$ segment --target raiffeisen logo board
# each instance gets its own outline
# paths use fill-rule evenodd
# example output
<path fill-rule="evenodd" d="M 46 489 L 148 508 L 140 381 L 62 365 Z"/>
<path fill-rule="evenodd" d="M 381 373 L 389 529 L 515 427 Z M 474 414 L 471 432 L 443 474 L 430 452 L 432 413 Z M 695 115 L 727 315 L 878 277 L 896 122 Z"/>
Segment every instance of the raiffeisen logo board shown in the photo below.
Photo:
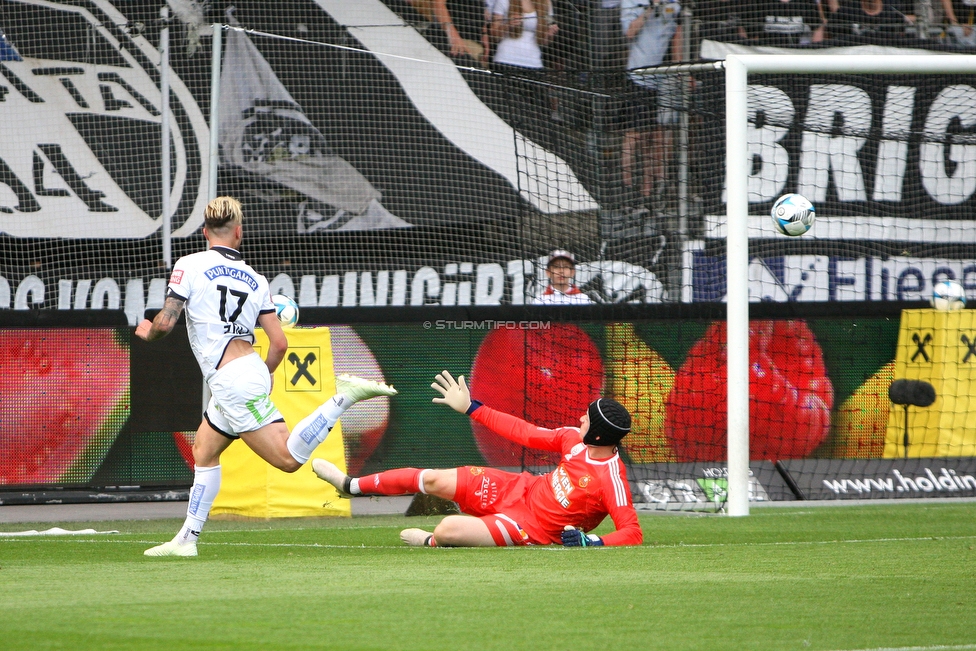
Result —
<path fill-rule="evenodd" d="M 63 238 L 146 238 L 161 228 L 162 218 L 160 54 L 146 39 L 125 32 L 126 19 L 108 1 L 94 0 L 74 6 L 57 5 L 39 0 L 15 0 L 6 3 L 11 11 L 27 12 L 39 32 L 26 39 L 10 39 L 0 51 L 0 231 L 16 237 Z M 171 202 L 173 236 L 187 236 L 199 228 L 207 196 L 209 129 L 198 106 L 180 79 L 171 73 L 170 121 L 171 129 Z M 85 35 L 85 39 L 63 38 L 64 33 Z"/>

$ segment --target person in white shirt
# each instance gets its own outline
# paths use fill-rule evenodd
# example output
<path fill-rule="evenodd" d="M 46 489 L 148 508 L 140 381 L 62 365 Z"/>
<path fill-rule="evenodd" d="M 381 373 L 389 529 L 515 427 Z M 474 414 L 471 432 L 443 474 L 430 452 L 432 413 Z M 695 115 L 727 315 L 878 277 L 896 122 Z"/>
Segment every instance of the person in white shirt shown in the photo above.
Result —
<path fill-rule="evenodd" d="M 534 304 L 547 305 L 585 305 L 591 303 L 591 299 L 574 284 L 576 269 L 575 256 L 566 250 L 557 249 L 550 254 L 546 269 L 546 274 L 549 279 L 549 283 L 545 290 L 534 300 Z"/>
<path fill-rule="evenodd" d="M 492 40 L 497 41 L 493 62 L 497 65 L 540 70 L 544 68 L 541 48 L 549 44 L 559 29 L 553 21 L 553 8 L 550 0 L 493 0 L 491 8 L 491 21 L 489 31 Z"/>
<path fill-rule="evenodd" d="M 556 108 L 556 99 L 549 94 L 550 79 L 546 78 L 542 48 L 548 46 L 558 31 L 558 27 L 553 20 L 553 9 L 550 0 L 489 0 L 491 18 L 488 33 L 493 49 L 491 69 L 498 84 L 498 97 L 504 99 L 495 109 L 502 118 L 531 140 L 552 150 L 559 136 L 553 129 L 552 115 Z"/>
<path fill-rule="evenodd" d="M 681 27 L 678 20 L 682 7 L 676 0 L 621 0 L 621 27 L 624 35 L 630 44 L 627 64 L 628 76 L 633 84 L 631 97 L 625 110 L 625 130 L 621 153 L 622 181 L 631 192 L 651 201 L 656 212 L 663 211 L 668 186 L 667 172 L 672 152 L 673 129 L 679 121 L 680 89 L 677 77 L 638 73 L 634 70 L 661 65 L 666 61 L 670 51 L 672 61 L 681 61 Z M 640 188 L 636 188 L 638 176 L 642 176 Z M 642 167 L 638 166 L 638 159 L 642 160 Z"/>
<path fill-rule="evenodd" d="M 397 393 L 385 384 L 345 375 L 336 378 L 337 393 L 289 431 L 282 416 L 271 400 L 272 374 L 284 358 L 288 343 L 272 303 L 267 279 L 244 262 L 239 250 L 242 239 L 242 214 L 240 202 L 230 197 L 217 197 L 206 207 L 203 233 L 210 246 L 208 250 L 184 256 L 174 264 L 164 305 L 153 321 L 142 319 L 134 334 L 148 342 L 164 337 L 172 331 L 185 308 L 189 343 L 212 395 L 193 443 L 195 473 L 184 524 L 174 539 L 144 551 L 147 556 L 197 556 L 197 542 L 221 483 L 220 454 L 238 437 L 271 465 L 288 473 L 298 470 L 325 439 L 345 409 L 360 400 Z M 270 347 L 264 361 L 253 348 L 255 327 L 264 328 Z"/>

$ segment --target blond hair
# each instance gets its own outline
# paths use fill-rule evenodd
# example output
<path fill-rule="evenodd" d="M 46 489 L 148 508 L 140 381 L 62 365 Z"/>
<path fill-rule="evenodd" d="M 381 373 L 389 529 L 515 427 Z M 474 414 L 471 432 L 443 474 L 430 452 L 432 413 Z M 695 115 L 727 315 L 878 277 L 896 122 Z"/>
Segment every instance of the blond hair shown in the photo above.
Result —
<path fill-rule="evenodd" d="M 543 45 L 546 38 L 550 23 L 549 10 L 551 6 L 550 0 L 532 0 L 533 9 L 537 15 L 537 25 L 535 36 L 537 43 Z M 523 30 L 523 19 L 522 0 L 510 0 L 509 5 L 508 19 L 509 25 L 507 32 L 507 37 L 515 39 L 519 38 Z"/>
<path fill-rule="evenodd" d="M 230 229 L 242 223 L 242 209 L 239 201 L 229 196 L 222 196 L 211 200 L 205 210 L 205 225 L 207 229 L 218 234 L 226 233 Z"/>

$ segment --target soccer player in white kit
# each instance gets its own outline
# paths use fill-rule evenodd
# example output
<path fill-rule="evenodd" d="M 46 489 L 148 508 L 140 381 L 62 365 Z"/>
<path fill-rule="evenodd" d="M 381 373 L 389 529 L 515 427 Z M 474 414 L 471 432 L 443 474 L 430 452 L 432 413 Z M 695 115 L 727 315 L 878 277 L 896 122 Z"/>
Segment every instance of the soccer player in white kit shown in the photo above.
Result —
<path fill-rule="evenodd" d="M 185 523 L 173 540 L 144 551 L 146 556 L 197 556 L 196 544 L 221 482 L 220 454 L 238 437 L 257 454 L 281 471 L 294 472 L 304 464 L 350 405 L 360 400 L 397 393 L 388 385 L 343 374 L 336 378 L 337 393 L 289 431 L 280 413 L 271 400 L 272 374 L 286 354 L 288 343 L 271 302 L 268 280 L 244 262 L 239 250 L 242 239 L 242 214 L 240 202 L 230 197 L 217 197 L 206 207 L 203 233 L 210 246 L 208 250 L 184 256 L 174 264 L 164 305 L 153 321 L 142 320 L 134 334 L 149 342 L 171 333 L 184 309 L 190 345 L 212 394 L 193 444 L 195 471 Z M 253 348 L 254 330 L 259 324 L 269 338 L 269 351 L 264 361 Z"/>

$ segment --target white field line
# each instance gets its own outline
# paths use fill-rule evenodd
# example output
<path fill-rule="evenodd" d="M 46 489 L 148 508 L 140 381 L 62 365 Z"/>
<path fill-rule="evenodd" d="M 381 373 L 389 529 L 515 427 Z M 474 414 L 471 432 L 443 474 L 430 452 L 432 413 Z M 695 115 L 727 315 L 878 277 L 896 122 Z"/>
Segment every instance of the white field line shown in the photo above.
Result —
<path fill-rule="evenodd" d="M 359 549 L 406 548 L 402 545 L 377 546 L 324 544 L 316 543 L 260 543 L 238 542 L 212 542 L 208 541 L 199 543 L 200 546 L 208 547 L 225 546 L 252 547 L 285 548 Z M 80 537 L 72 539 L 73 542 L 84 544 L 112 543 L 119 544 L 156 545 L 166 541 L 158 540 L 128 540 L 96 538 L 88 539 Z M 61 538 L 32 536 L 33 537 L 15 537 L 0 539 L 0 544 L 13 541 L 23 542 L 29 540 L 35 542 L 53 542 L 66 540 Z"/>
<path fill-rule="evenodd" d="M 704 548 L 711 547 L 750 547 L 773 546 L 801 546 L 847 544 L 882 543 L 905 542 L 917 542 L 939 540 L 959 540 L 976 539 L 976 535 L 967 535 L 965 536 L 928 536 L 912 537 L 890 538 L 833 540 L 819 541 L 785 541 L 763 542 L 719 543 L 678 543 L 667 545 L 659 545 L 659 547 L 686 547 L 691 548 L 700 547 Z"/>
<path fill-rule="evenodd" d="M 881 647 L 869 649 L 848 650 L 851 651 L 959 651 L 976 649 L 976 644 L 966 644 L 964 645 L 943 645 L 921 646 L 899 647 Z"/>
<path fill-rule="evenodd" d="M 226 534 L 262 532 L 275 532 L 273 531 L 286 532 L 321 531 L 323 529 L 319 527 L 265 527 L 263 528 L 233 529 L 226 529 L 206 531 L 206 536 Z M 333 531 L 365 530 L 390 528 L 390 525 L 358 525 L 354 526 L 331 529 Z"/>
<path fill-rule="evenodd" d="M 663 545 L 647 545 L 657 549 L 680 548 L 717 548 L 833 545 L 934 541 L 951 540 L 976 540 L 976 534 L 967 536 L 934 536 L 816 541 L 743 542 L 735 543 L 675 543 Z M 402 545 L 379 546 L 322 544 L 320 543 L 266 543 L 244 542 L 219 542 L 206 541 L 198 543 L 204 547 L 215 546 L 303 548 L 344 549 L 361 549 L 406 548 Z M 160 540 L 128 540 L 97 538 L 86 539 L 82 536 L 69 538 L 59 537 L 35 537 L 22 537 L 0 538 L 0 543 L 31 542 L 84 543 L 159 544 Z M 563 547 L 552 545 L 538 548 L 542 549 L 559 550 Z M 856 650 L 860 651 L 882 651 L 880 650 Z M 976 649 L 976 645 L 970 647 Z M 919 647 L 926 649 L 930 647 Z"/>

